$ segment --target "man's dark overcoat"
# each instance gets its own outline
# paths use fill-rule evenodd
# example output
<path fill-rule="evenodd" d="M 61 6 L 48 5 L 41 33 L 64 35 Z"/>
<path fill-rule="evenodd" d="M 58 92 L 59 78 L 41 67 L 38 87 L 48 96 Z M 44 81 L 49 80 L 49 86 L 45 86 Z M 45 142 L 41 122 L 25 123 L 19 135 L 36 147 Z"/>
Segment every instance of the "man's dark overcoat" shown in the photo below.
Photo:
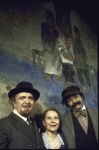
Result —
<path fill-rule="evenodd" d="M 22 119 L 18 116 L 12 112 L 9 116 L 0 120 L 0 149 L 44 149 L 43 142 L 38 130 L 37 125 L 36 127 L 36 122 L 34 121 L 33 120 L 34 132 L 30 129 L 29 125 Z"/>

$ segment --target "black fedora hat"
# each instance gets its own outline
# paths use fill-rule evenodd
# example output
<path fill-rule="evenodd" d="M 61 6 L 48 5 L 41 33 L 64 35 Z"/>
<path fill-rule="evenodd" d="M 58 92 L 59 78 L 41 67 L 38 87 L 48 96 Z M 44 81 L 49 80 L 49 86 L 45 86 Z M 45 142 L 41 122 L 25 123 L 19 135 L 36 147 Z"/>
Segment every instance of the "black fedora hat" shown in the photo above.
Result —
<path fill-rule="evenodd" d="M 29 82 L 27 82 L 23 81 L 23 82 L 18 83 L 16 87 L 16 88 L 13 89 L 9 91 L 8 95 L 9 97 L 10 98 L 15 95 L 19 93 L 24 92 L 31 93 L 33 96 L 35 100 L 36 101 L 40 96 L 40 92 L 33 88 L 32 84 Z"/>
<path fill-rule="evenodd" d="M 80 88 L 78 86 L 72 85 L 66 88 L 62 91 L 62 99 L 63 97 L 62 101 L 66 100 L 66 97 L 69 96 L 74 95 L 72 94 L 77 94 L 81 93 L 80 90 Z"/>

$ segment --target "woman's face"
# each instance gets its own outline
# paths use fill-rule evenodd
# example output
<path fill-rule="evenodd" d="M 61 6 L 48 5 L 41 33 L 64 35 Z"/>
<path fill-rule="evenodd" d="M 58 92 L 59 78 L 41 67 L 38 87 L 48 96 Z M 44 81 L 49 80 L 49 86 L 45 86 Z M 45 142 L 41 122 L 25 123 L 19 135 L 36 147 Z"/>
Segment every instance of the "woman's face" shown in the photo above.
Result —
<path fill-rule="evenodd" d="M 43 122 L 44 127 L 45 125 L 46 131 L 54 132 L 57 131 L 60 125 L 60 121 L 59 116 L 57 112 L 53 110 L 50 110 L 46 113 L 45 118 Z"/>

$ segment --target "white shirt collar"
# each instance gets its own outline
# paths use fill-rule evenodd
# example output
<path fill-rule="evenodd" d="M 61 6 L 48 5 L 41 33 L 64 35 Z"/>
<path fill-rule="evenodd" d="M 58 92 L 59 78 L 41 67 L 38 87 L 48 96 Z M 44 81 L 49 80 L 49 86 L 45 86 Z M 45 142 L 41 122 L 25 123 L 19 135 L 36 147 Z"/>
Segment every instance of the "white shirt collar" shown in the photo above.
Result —
<path fill-rule="evenodd" d="M 27 122 L 27 118 L 26 118 L 21 115 L 14 109 L 13 112 L 14 113 L 24 120 L 26 122 Z"/>
<path fill-rule="evenodd" d="M 84 104 L 83 105 L 83 106 L 81 110 L 85 110 L 84 109 L 86 110 L 86 108 Z"/>
<path fill-rule="evenodd" d="M 86 111 L 86 107 L 83 103 L 83 106 L 81 110 L 81 111 L 85 109 Z M 73 111 L 73 113 L 74 113 L 74 112 Z"/>

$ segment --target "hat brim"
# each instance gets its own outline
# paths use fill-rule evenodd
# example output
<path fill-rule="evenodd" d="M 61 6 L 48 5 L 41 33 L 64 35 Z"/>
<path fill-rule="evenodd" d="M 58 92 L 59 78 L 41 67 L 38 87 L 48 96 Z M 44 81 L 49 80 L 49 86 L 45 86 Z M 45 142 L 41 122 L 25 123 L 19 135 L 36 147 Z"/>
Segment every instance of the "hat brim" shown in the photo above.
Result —
<path fill-rule="evenodd" d="M 72 92 L 66 95 L 62 100 L 63 101 L 69 96 L 71 96 L 75 94 L 80 94 L 82 92 L 73 91 Z"/>
<path fill-rule="evenodd" d="M 8 94 L 8 95 L 11 100 L 11 97 L 19 93 L 24 92 L 31 93 L 33 96 L 35 100 L 36 101 L 40 96 L 40 92 L 35 89 L 31 88 L 25 88 L 27 87 L 23 88 L 15 88 L 11 90 L 10 91 Z"/>

